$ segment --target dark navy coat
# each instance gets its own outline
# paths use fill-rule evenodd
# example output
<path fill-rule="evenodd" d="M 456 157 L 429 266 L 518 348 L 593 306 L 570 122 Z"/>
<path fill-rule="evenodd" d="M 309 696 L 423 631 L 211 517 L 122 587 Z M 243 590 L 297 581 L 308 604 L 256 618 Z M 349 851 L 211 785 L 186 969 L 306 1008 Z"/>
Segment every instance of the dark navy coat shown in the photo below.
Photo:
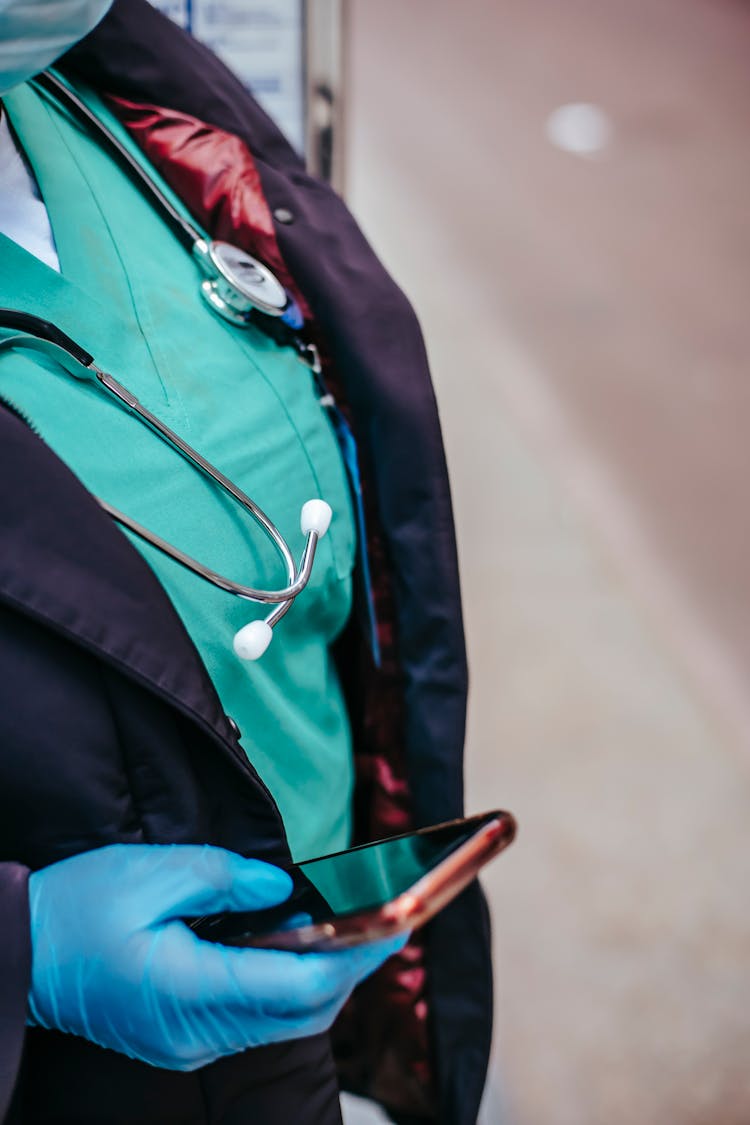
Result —
<path fill-rule="evenodd" d="M 288 855 L 279 811 L 240 747 L 197 653 L 155 575 L 78 481 L 21 419 L 0 408 L 0 903 L 5 928 L 0 949 L 0 1121 L 17 1089 L 11 1119 L 38 1123 L 51 1102 L 79 1107 L 61 1121 L 165 1123 L 168 1107 L 202 1104 L 198 1086 L 217 1082 L 212 1066 L 188 1076 L 155 1070 L 68 1036 L 24 1029 L 30 955 L 26 885 L 28 871 L 92 847 L 120 841 L 212 843 L 273 861 Z M 63 60 L 64 72 L 110 94 L 179 110 L 239 137 L 252 153 L 270 209 L 291 212 L 275 232 L 283 258 L 312 311 L 351 410 L 391 577 L 411 821 L 418 826 L 458 816 L 463 812 L 462 758 L 467 680 L 451 505 L 437 412 L 419 327 L 406 299 L 384 271 L 339 197 L 311 177 L 265 114 L 215 56 L 155 12 L 144 0 L 119 0 L 100 26 Z M 341 1069 L 345 1085 L 383 1100 L 395 1118 L 471 1125 L 475 1121 L 489 1053 L 492 1006 L 488 919 L 479 888 L 473 885 L 428 928 L 426 992 L 437 1105 L 414 1116 L 407 1074 L 378 1075 L 376 1026 L 384 1026 L 371 990 L 355 1021 L 362 1060 Z M 245 1055 L 217 1064 L 223 1083 L 241 1087 Z M 361 702 L 356 683 L 348 686 L 354 731 Z M 174 1120 L 208 1122 L 210 1115 Z"/>

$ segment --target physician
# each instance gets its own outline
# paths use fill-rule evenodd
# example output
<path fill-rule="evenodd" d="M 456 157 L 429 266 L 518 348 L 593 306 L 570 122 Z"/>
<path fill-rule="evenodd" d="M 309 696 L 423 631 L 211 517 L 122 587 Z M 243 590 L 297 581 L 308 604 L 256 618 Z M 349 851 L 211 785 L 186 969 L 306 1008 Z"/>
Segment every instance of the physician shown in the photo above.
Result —
<path fill-rule="evenodd" d="M 334 1125 L 339 1120 L 338 1085 L 381 1102 L 394 1121 L 474 1125 L 486 1070 L 492 999 L 487 915 L 476 885 L 402 949 L 380 944 L 344 954 L 296 955 L 206 946 L 176 920 L 185 915 L 274 905 L 289 894 L 289 879 L 277 866 L 461 815 L 466 673 L 452 515 L 437 414 L 421 337 L 412 312 L 333 191 L 315 180 L 244 88 L 211 53 L 141 0 L 118 0 L 110 10 L 93 0 L 0 0 L 0 451 L 0 894 L 5 930 L 0 959 L 0 1118 L 10 1123 Z"/>

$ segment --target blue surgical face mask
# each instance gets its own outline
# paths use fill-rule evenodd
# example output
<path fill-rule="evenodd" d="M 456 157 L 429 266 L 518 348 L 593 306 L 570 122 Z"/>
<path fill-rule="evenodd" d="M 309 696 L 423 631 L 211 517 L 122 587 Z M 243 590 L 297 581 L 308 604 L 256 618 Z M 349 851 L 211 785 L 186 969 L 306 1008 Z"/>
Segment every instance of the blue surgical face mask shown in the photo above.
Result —
<path fill-rule="evenodd" d="M 103 17 L 112 0 L 0 0 L 0 95 L 51 65 L 61 54 L 91 31 Z"/>

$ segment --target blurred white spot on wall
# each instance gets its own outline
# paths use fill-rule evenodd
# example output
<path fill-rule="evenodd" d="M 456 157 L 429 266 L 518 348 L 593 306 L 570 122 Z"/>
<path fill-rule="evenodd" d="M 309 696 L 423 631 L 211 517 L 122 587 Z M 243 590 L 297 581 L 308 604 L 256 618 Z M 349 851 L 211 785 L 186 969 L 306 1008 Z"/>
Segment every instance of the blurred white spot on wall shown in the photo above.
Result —
<path fill-rule="evenodd" d="M 610 119 L 602 109 L 592 103 L 570 103 L 556 108 L 546 120 L 545 131 L 548 140 L 559 149 L 583 156 L 590 156 L 600 153 L 611 141 L 613 129 Z"/>

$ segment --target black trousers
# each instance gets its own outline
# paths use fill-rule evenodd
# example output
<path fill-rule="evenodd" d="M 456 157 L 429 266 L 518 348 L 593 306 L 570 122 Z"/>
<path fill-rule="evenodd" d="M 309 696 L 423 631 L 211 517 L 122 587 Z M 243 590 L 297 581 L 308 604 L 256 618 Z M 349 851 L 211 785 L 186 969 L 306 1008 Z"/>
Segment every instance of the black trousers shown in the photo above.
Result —
<path fill-rule="evenodd" d="M 22 1071 L 13 1104 L 4 1125 L 341 1125 L 338 1083 L 328 1034 L 250 1050 L 188 1074 L 157 1069 L 96 1047 L 83 1040 L 60 1033 L 32 1030 L 28 1035 Z"/>

